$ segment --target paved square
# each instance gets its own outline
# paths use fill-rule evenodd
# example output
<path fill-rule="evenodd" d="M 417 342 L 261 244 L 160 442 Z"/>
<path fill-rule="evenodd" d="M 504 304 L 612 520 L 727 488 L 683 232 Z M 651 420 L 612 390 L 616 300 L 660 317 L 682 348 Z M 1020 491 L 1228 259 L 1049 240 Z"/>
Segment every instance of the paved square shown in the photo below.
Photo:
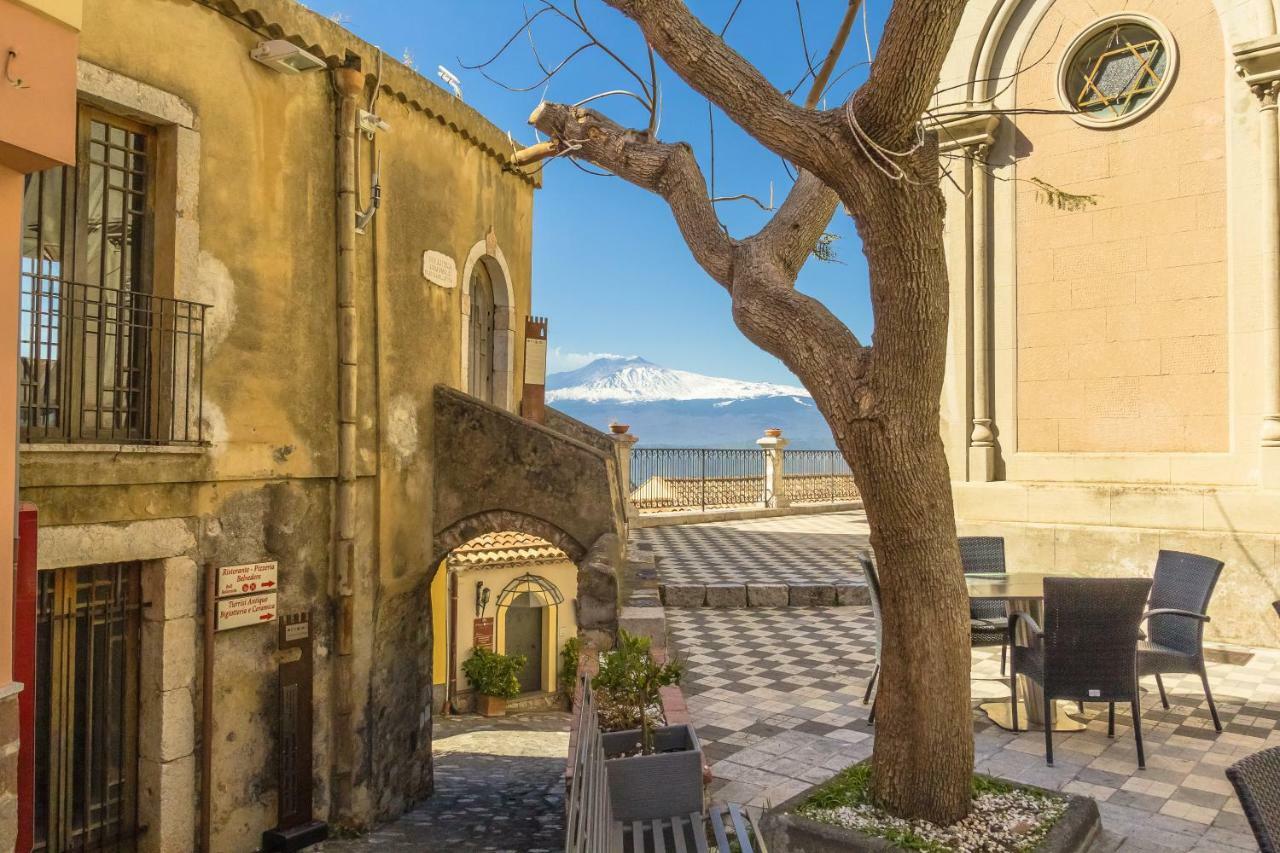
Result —
<path fill-rule="evenodd" d="M 1162 709 L 1152 681 L 1142 710 L 1149 769 L 1139 772 L 1128 714 L 1117 711 L 1117 737 L 1106 737 L 1106 705 L 1086 705 L 1087 730 L 1055 737 L 1055 767 L 1045 766 L 1042 733 L 1011 734 L 993 726 L 975 706 L 980 697 L 1008 695 L 999 675 L 999 649 L 974 651 L 975 737 L 978 771 L 1053 789 L 1086 794 L 1098 800 L 1105 831 L 1095 851 L 1257 850 L 1223 770 L 1241 756 L 1280 743 L 1280 651 L 1233 649 L 1210 664 L 1210 677 L 1225 731 L 1215 733 L 1197 677 L 1166 678 L 1172 708 Z M 689 665 L 684 685 L 690 710 L 713 767 L 713 799 L 761 806 L 777 804 L 870 754 L 874 729 L 866 724 L 868 708 L 860 703 L 873 665 L 873 623 L 866 607 L 740 611 L 667 610 L 671 641 Z"/>
<path fill-rule="evenodd" d="M 863 511 L 635 529 L 631 535 L 634 541 L 650 544 L 660 558 L 659 570 L 662 583 L 674 584 L 731 582 L 742 583 L 802 583 L 847 581 L 861 583 L 861 572 L 856 563 L 856 553 L 869 548 L 869 531 Z"/>

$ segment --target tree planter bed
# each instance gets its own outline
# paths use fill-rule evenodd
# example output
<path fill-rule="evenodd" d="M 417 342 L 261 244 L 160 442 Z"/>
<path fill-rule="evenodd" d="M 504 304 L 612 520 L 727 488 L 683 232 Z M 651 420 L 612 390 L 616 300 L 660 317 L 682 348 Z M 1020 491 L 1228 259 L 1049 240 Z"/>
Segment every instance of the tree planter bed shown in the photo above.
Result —
<path fill-rule="evenodd" d="M 696 733 L 690 724 L 653 728 L 655 752 L 649 755 L 630 754 L 639 751 L 641 735 L 639 729 L 606 733 L 601 736 L 614 819 L 620 821 L 648 820 L 701 812 L 703 807 L 703 756 Z"/>
<path fill-rule="evenodd" d="M 833 821 L 847 821 L 852 811 L 839 810 L 840 818 L 826 802 L 819 807 L 811 801 L 815 795 L 830 790 L 852 774 L 865 773 L 865 763 L 848 769 L 834 779 L 800 794 L 766 813 L 761 825 L 771 853 L 831 853 L 851 851 L 899 851 L 1004 850 L 1031 853 L 1085 853 L 1101 827 L 1097 804 L 1090 798 L 975 776 L 975 782 L 983 785 L 984 791 L 974 795 L 1002 798 L 986 801 L 991 804 L 1030 799 L 1051 801 L 1060 807 L 1061 813 L 1042 837 L 1028 836 L 1024 844 L 1013 842 L 999 847 L 994 839 L 1000 827 L 998 818 L 985 826 L 974 826 L 965 837 L 974 839 L 974 846 L 956 846 L 928 840 L 920 835 L 892 838 L 892 831 L 860 830 Z"/>

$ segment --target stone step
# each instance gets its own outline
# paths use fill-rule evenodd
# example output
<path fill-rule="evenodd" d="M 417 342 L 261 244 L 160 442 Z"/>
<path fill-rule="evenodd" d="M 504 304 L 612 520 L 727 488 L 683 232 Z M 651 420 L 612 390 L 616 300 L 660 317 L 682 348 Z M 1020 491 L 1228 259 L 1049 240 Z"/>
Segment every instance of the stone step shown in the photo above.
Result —
<path fill-rule="evenodd" d="M 779 607 L 850 606 L 866 606 L 870 604 L 869 592 L 860 580 L 840 579 L 829 581 L 804 581 L 685 583 L 664 583 L 659 586 L 662 604 L 672 608 L 697 608 L 704 607 L 732 609 Z"/>

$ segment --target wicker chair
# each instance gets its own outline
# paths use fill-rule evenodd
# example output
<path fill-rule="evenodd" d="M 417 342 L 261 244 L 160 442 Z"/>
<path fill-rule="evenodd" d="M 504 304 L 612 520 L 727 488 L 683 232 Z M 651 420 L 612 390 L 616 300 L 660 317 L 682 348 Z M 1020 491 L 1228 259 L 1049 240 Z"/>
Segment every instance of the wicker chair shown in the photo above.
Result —
<path fill-rule="evenodd" d="M 1163 550 L 1158 555 L 1148 613 L 1144 614 L 1148 636 L 1138 646 L 1138 676 L 1155 675 L 1163 707 L 1168 710 L 1169 704 L 1161 674 L 1199 674 L 1216 731 L 1221 731 L 1222 727 L 1209 685 L 1202 646 L 1204 625 L 1210 620 L 1206 614 L 1207 606 L 1223 566 L 1221 561 L 1206 556 Z"/>
<path fill-rule="evenodd" d="M 1261 853 L 1280 853 L 1280 747 L 1272 747 L 1242 759 L 1226 769 L 1226 775 L 1234 787 L 1246 817 L 1253 832 Z"/>
<path fill-rule="evenodd" d="M 871 556 L 864 554 L 859 554 L 858 558 L 869 594 L 870 602 L 875 623 L 875 667 L 864 694 L 863 705 L 867 704 L 870 700 L 880 673 L 883 636 L 880 597 L 880 588 L 877 570 Z M 875 715 L 874 705 L 868 719 L 868 723 L 874 723 Z"/>
<path fill-rule="evenodd" d="M 1051 719 L 1051 703 L 1058 699 L 1109 703 L 1109 735 L 1114 735 L 1115 701 L 1129 701 L 1132 710 L 1139 768 L 1145 768 L 1136 663 L 1140 621 L 1153 581 L 1146 579 L 1045 578 L 1043 631 L 1027 613 L 1012 613 L 1007 622 L 1012 637 L 1019 622 L 1025 622 L 1033 641 L 1032 646 L 1013 645 L 1009 678 L 1015 731 L 1018 727 L 1017 675 L 1024 675 L 1044 688 L 1044 719 Z M 1053 766 L 1052 726 L 1045 726 L 1046 761 Z"/>
<path fill-rule="evenodd" d="M 971 645 L 975 647 L 1001 646 L 1001 674 L 1006 673 L 1009 636 L 1007 627 L 1008 617 L 1006 605 L 1001 601 L 970 601 Z M 973 537 L 960 537 L 958 541 L 964 574 L 1006 573 L 1004 537 L 971 536 Z"/>

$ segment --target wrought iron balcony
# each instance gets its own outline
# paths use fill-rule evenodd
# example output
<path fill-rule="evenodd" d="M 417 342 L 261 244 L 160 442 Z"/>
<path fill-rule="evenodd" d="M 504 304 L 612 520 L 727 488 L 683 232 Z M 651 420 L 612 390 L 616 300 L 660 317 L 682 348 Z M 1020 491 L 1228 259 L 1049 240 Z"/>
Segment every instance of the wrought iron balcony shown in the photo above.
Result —
<path fill-rule="evenodd" d="M 24 272 L 21 278 L 21 312 L 19 424 L 21 442 L 39 442 L 186 445 L 202 445 L 202 393 L 205 304 L 85 284 Z"/>

